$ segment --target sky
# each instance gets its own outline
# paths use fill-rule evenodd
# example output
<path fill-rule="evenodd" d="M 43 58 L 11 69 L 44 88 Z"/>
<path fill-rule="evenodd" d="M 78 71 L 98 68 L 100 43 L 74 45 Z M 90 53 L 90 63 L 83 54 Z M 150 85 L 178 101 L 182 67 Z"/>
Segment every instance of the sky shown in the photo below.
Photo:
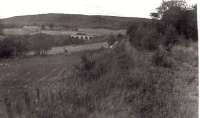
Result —
<path fill-rule="evenodd" d="M 108 15 L 115 16 L 134 17 L 138 17 L 147 18 L 151 17 L 149 15 L 150 13 L 155 11 L 155 7 L 156 8 L 161 4 L 162 0 L 1 0 L 0 13 L 0 18 L 6 18 L 14 16 L 27 15 L 37 14 L 52 13 L 56 13 L 75 14 L 96 15 Z M 193 4 L 197 2 L 197 0 L 185 0 L 187 1 L 191 4 Z"/>

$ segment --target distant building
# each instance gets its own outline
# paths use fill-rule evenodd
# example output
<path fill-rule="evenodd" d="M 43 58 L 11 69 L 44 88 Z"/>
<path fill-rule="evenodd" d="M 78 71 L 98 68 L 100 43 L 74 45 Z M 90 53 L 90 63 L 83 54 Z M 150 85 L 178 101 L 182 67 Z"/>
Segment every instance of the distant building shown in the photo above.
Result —
<path fill-rule="evenodd" d="M 84 33 L 78 33 L 70 35 L 71 38 L 83 39 L 84 40 L 89 40 L 95 37 L 93 36 L 95 35 L 88 35 Z"/>

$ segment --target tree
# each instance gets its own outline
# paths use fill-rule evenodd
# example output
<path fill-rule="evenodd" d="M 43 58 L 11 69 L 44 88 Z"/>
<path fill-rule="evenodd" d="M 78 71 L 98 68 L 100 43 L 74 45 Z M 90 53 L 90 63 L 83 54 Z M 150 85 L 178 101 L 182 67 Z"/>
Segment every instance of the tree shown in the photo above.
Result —
<path fill-rule="evenodd" d="M 153 50 L 157 49 L 160 42 L 159 43 L 160 35 L 156 28 L 156 24 L 153 23 L 155 22 L 145 22 L 143 23 L 139 24 L 141 25 L 136 24 L 130 27 L 127 32 L 128 34 L 130 43 L 136 48 L 139 49 Z"/>
<path fill-rule="evenodd" d="M 5 40 L 0 40 L 0 58 L 8 58 L 12 57 L 16 55 L 16 47 L 13 40 L 7 39 L 3 39 Z"/>
<path fill-rule="evenodd" d="M 176 30 L 179 36 L 180 35 L 184 35 L 187 39 L 192 38 L 193 40 L 197 40 L 197 7 L 195 7 L 196 5 L 192 7 L 189 6 L 185 1 L 186 0 L 171 0 L 169 1 L 163 0 L 162 5 L 157 8 L 157 12 L 152 13 L 150 14 L 153 19 L 161 20 L 159 21 L 160 23 L 159 28 L 162 29 L 161 33 L 165 33 L 164 29 L 165 30 L 166 30 L 168 26 L 172 25 Z"/>
<path fill-rule="evenodd" d="M 181 28 L 183 31 L 186 37 L 187 38 L 191 38 L 196 41 L 198 40 L 198 36 L 197 21 L 197 5 L 194 5 L 193 7 L 185 12 L 184 16 L 186 20 L 181 22 L 182 24 L 179 25 L 183 27 L 183 28 Z M 185 29 L 184 26 L 186 27 Z M 185 25 L 183 24 L 185 23 Z"/>
<path fill-rule="evenodd" d="M 39 33 L 40 34 L 33 35 L 31 38 L 32 44 L 32 48 L 35 52 L 36 54 L 41 55 L 46 55 L 48 50 L 50 50 L 53 45 L 53 43 L 51 39 L 50 41 L 51 37 L 49 37 L 49 36 L 45 34 Z"/>
<path fill-rule="evenodd" d="M 3 30 L 4 26 L 1 21 L 0 19 L 0 35 L 3 35 Z"/>
<path fill-rule="evenodd" d="M 166 46 L 168 51 L 170 51 L 171 47 L 177 42 L 176 38 L 177 40 L 177 33 L 175 28 L 171 25 L 170 25 L 166 28 L 165 33 L 162 40 L 163 40 L 163 45 Z"/>
<path fill-rule="evenodd" d="M 114 35 L 109 35 L 107 41 L 107 42 L 109 45 L 113 45 L 117 39 L 116 38 Z"/>
<path fill-rule="evenodd" d="M 155 20 L 159 19 L 159 14 L 155 12 L 151 12 L 153 13 L 150 13 L 150 15 L 152 18 L 153 19 L 157 19 Z"/>
<path fill-rule="evenodd" d="M 174 0 L 166 1 L 168 0 L 163 0 L 161 6 L 160 5 L 157 9 L 157 16 L 160 18 L 164 17 L 163 16 L 166 12 L 167 11 L 174 8 L 186 9 L 188 5 L 187 4 L 185 0 Z"/>
<path fill-rule="evenodd" d="M 30 43 L 29 42 L 26 37 L 27 36 L 20 36 L 15 38 L 18 38 L 16 39 L 15 40 L 16 52 L 16 56 L 24 56 L 29 50 Z"/>
<path fill-rule="evenodd" d="M 28 41 L 26 36 L 7 36 L 2 40 L 0 40 L 0 57 L 7 58 L 17 56 L 24 56 L 26 53 L 27 52 L 29 51 L 29 45 L 30 45 Z"/>

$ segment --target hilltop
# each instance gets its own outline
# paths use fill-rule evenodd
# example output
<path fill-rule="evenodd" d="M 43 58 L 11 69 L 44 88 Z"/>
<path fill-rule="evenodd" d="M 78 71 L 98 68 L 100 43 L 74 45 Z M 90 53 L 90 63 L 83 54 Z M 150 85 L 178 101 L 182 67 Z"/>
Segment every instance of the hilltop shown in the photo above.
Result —
<path fill-rule="evenodd" d="M 103 28 L 118 29 L 122 29 L 126 28 L 131 24 L 137 22 L 147 21 L 150 20 L 145 18 L 129 17 L 125 17 L 109 16 L 93 15 L 89 15 L 71 14 L 56 14 L 51 13 L 47 14 L 29 15 L 22 16 L 18 16 L 2 19 L 3 24 L 8 25 L 16 26 L 31 25 L 56 25 L 68 27 L 88 28 Z"/>

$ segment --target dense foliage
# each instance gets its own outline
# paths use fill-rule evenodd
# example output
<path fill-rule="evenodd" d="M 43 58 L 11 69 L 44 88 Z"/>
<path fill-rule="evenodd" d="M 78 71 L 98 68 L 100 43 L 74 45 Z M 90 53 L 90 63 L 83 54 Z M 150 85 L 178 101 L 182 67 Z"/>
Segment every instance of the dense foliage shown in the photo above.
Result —
<path fill-rule="evenodd" d="M 27 52 L 29 51 L 29 47 L 28 47 L 30 44 L 28 40 L 25 40 L 25 37 L 20 37 L 20 38 L 16 36 L 10 36 L 8 37 L 7 37 L 2 40 L 0 40 L 0 58 L 6 58 L 18 56 L 22 56 Z"/>
<path fill-rule="evenodd" d="M 136 24 L 132 24 L 127 31 L 128 37 L 129 35 L 130 40 L 135 47 L 140 47 L 144 49 L 156 49 L 159 45 L 163 45 L 169 49 L 170 49 L 172 45 L 176 44 L 178 42 L 181 42 L 185 40 L 191 40 L 196 41 L 198 40 L 197 21 L 197 5 L 190 7 L 187 5 L 185 1 L 181 0 L 174 0 L 170 1 L 163 1 L 160 7 L 157 8 L 157 12 L 153 13 L 151 13 L 152 19 L 153 17 L 152 21 Z M 177 39 L 181 36 L 183 38 L 178 41 Z M 146 45 L 141 46 L 143 45 L 142 44 L 146 43 Z"/>
<path fill-rule="evenodd" d="M 18 56 L 25 56 L 28 51 L 32 51 L 39 55 L 46 55 L 48 50 L 49 50 L 53 47 L 58 46 L 70 45 L 75 44 L 83 44 L 84 42 L 84 40 L 80 39 L 73 39 L 68 36 L 55 36 L 39 33 L 41 34 L 29 35 L 16 35 L 6 36 L 1 40 L 0 41 L 0 57 L 6 58 Z"/>

